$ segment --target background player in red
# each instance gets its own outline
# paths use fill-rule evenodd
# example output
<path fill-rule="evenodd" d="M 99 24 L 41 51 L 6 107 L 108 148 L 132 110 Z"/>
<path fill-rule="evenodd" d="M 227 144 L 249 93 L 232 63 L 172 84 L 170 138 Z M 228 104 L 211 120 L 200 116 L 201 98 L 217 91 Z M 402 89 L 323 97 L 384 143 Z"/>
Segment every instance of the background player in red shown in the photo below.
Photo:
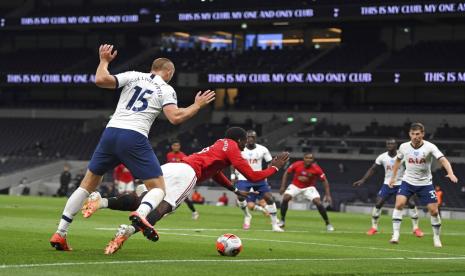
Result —
<path fill-rule="evenodd" d="M 126 168 L 124 164 L 119 164 L 121 165 L 116 166 L 113 173 L 113 177 L 119 194 L 129 193 L 134 192 L 134 179 L 130 171 Z"/>
<path fill-rule="evenodd" d="M 307 152 L 304 156 L 303 160 L 294 162 L 287 170 L 282 177 L 282 182 L 280 190 L 280 194 L 284 194 L 281 206 L 281 222 L 280 226 L 284 227 L 287 210 L 289 201 L 293 198 L 301 194 L 307 199 L 315 204 L 320 214 L 326 223 L 327 231 L 334 231 L 334 227 L 330 223 L 326 210 L 320 199 L 320 195 L 315 187 L 316 180 L 318 179 L 324 183 L 325 192 L 324 201 L 330 203 L 331 201 L 329 183 L 321 167 L 316 164 L 313 154 Z M 288 182 L 288 175 L 293 173 L 294 177 L 290 185 L 285 189 Z"/>
<path fill-rule="evenodd" d="M 247 196 L 249 192 L 240 191 L 232 185 L 230 181 L 222 172 L 222 170 L 232 165 L 243 175 L 249 180 L 253 182 L 258 182 L 276 173 L 289 159 L 289 155 L 287 152 L 279 154 L 271 162 L 271 166 L 264 170 L 255 172 L 241 155 L 241 150 L 245 147 L 246 139 L 246 131 L 238 127 L 232 127 L 227 130 L 225 136 L 227 138 L 217 140 L 212 146 L 205 148 L 201 151 L 185 158 L 179 163 L 168 163 L 162 166 L 162 170 L 164 174 L 166 183 L 166 195 L 164 199 L 153 212 L 148 215 L 146 220 L 139 217 L 135 211 L 130 216 L 133 225 L 121 225 L 116 234 L 105 250 L 106 254 L 111 254 L 117 251 L 127 239 L 137 231 L 142 231 L 145 237 L 155 242 L 159 239 L 158 234 L 153 227 L 156 221 L 160 220 L 164 215 L 174 211 L 190 192 L 194 188 L 196 183 L 204 181 L 211 178 L 221 185 L 241 196 Z M 111 207 L 108 199 L 106 207 L 114 209 L 116 205 L 127 209 L 127 206 L 137 206 L 130 201 L 140 201 L 140 197 L 132 196 L 131 198 L 127 197 L 124 206 L 115 199 L 115 206 Z M 93 204 L 88 205 L 90 208 L 83 210 L 84 217 L 88 217 L 100 208 L 106 208 L 100 204 Z"/>
<path fill-rule="evenodd" d="M 187 156 L 184 152 L 181 151 L 181 143 L 176 140 L 172 142 L 171 147 L 171 151 L 167 153 L 166 158 L 166 162 L 168 163 L 172 162 L 176 163 L 177 162 L 181 162 L 182 159 Z M 185 202 L 192 213 L 192 219 L 196 220 L 199 218 L 199 214 L 196 210 L 192 201 L 191 201 L 188 196 L 185 200 Z"/>

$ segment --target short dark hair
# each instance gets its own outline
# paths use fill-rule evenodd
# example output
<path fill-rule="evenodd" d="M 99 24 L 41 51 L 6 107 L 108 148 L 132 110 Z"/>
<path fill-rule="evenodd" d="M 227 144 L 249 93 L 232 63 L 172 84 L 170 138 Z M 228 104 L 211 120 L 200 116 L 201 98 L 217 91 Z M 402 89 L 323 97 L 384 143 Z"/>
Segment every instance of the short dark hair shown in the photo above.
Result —
<path fill-rule="evenodd" d="M 421 130 L 419 131 L 425 132 L 425 128 L 423 124 L 418 122 L 414 123 L 412 123 L 410 127 L 410 130 L 416 131 L 417 130 Z"/>
<path fill-rule="evenodd" d="M 171 145 L 176 144 L 176 143 L 181 144 L 179 140 L 173 140 L 172 142 L 171 140 Z"/>
<path fill-rule="evenodd" d="M 304 157 L 308 155 L 312 155 L 313 158 L 314 156 L 312 152 L 304 152 L 304 156 L 303 154 Z"/>
<path fill-rule="evenodd" d="M 256 132 L 253 130 L 247 130 L 247 136 L 257 136 Z"/>
<path fill-rule="evenodd" d="M 237 141 L 240 139 L 246 139 L 247 135 L 247 133 L 243 128 L 239 127 L 231 127 L 225 131 L 225 138 L 235 140 L 233 141 Z"/>
<path fill-rule="evenodd" d="M 388 139 L 387 137 L 386 143 L 397 143 L 397 142 L 396 138 L 390 137 Z"/>

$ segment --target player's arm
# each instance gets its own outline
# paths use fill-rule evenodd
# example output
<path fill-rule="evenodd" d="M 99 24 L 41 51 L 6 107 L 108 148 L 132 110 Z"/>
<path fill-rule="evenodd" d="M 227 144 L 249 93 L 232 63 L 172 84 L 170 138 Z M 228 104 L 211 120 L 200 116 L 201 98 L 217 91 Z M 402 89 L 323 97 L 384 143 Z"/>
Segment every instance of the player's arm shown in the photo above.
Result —
<path fill-rule="evenodd" d="M 398 171 L 401 164 L 402 159 L 401 159 L 398 157 L 397 157 L 392 170 L 392 174 L 391 178 L 389 182 L 389 187 L 392 188 L 394 187 L 394 185 L 396 182 Z"/>
<path fill-rule="evenodd" d="M 238 190 L 225 175 L 221 172 L 218 173 L 212 177 L 213 180 L 228 190 L 235 193 L 237 195 L 241 197 L 246 197 L 248 196 L 250 192 L 242 191 Z"/>
<path fill-rule="evenodd" d="M 115 58 L 117 54 L 117 49 L 112 53 L 113 49 L 113 45 L 106 44 L 100 45 L 99 52 L 100 63 L 97 68 L 95 78 L 95 82 L 98 87 L 104 88 L 113 89 L 117 88 L 117 81 L 115 77 L 109 73 L 108 68 L 110 62 Z"/>
<path fill-rule="evenodd" d="M 371 177 L 374 175 L 377 169 L 380 165 L 374 163 L 367 171 L 363 177 L 359 180 L 354 182 L 353 185 L 355 187 L 361 186 L 363 184 Z"/>
<path fill-rule="evenodd" d="M 230 174 L 230 179 L 233 184 L 235 184 L 238 180 L 237 174 L 235 172 L 235 168 L 232 166 L 230 166 L 231 176 Z"/>
<path fill-rule="evenodd" d="M 453 183 L 457 183 L 458 181 L 458 179 L 454 174 L 452 167 L 450 163 L 447 159 L 447 158 L 443 156 L 444 157 L 440 157 L 438 160 L 444 168 L 445 169 L 447 173 L 446 177 L 450 179 Z"/>
<path fill-rule="evenodd" d="M 325 191 L 325 195 L 323 199 L 323 201 L 330 202 L 332 202 L 332 198 L 330 192 L 330 186 L 329 181 L 328 181 L 326 176 L 323 174 L 321 178 L 322 182 L 323 182 Z"/>
<path fill-rule="evenodd" d="M 278 154 L 271 162 L 271 166 L 264 170 L 258 171 L 253 171 L 248 162 L 242 157 L 238 147 L 236 145 L 236 149 L 228 149 L 228 158 L 234 167 L 248 180 L 252 182 L 258 182 L 276 173 L 281 168 L 285 165 L 289 158 L 289 153 L 285 152 Z"/>
<path fill-rule="evenodd" d="M 199 91 L 196 96 L 193 104 L 185 108 L 180 108 L 175 104 L 170 104 L 163 106 L 163 111 L 165 115 L 170 122 L 175 125 L 180 124 L 194 116 L 201 109 L 206 106 L 210 103 L 215 100 L 215 91 L 207 90 L 203 92 Z"/>
<path fill-rule="evenodd" d="M 284 194 L 286 187 L 286 186 L 288 182 L 288 175 L 289 175 L 288 171 L 285 171 L 282 177 L 282 179 L 281 184 L 279 192 L 281 195 Z"/>

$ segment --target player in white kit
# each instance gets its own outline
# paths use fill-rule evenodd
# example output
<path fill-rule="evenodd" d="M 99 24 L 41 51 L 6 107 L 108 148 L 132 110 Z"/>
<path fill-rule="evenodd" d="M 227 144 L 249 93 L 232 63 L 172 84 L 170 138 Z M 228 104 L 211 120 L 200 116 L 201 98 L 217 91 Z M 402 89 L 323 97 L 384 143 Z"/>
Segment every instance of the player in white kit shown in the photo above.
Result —
<path fill-rule="evenodd" d="M 233 181 L 236 179 L 236 174 L 238 180 L 235 186 L 241 191 L 248 192 L 252 189 L 256 192 L 258 192 L 258 196 L 262 197 L 266 202 L 265 210 L 269 213 L 272 225 L 272 230 L 276 232 L 281 232 L 285 231 L 278 226 L 276 205 L 271 193 L 271 190 L 266 180 L 255 183 L 248 181 L 243 175 L 236 171 L 231 177 Z M 247 133 L 247 141 L 246 146 L 241 153 L 243 158 L 248 161 L 248 162 L 254 171 L 262 171 L 263 161 L 268 162 L 272 161 L 272 156 L 267 148 L 261 145 L 256 143 L 257 133 L 250 129 Z M 249 211 L 248 202 L 252 202 L 254 197 L 248 198 L 238 197 L 238 204 L 244 213 L 244 217 L 243 230 L 249 230 L 252 217 Z M 251 208 L 254 205 L 250 204 Z"/>
<path fill-rule="evenodd" d="M 193 116 L 203 107 L 215 99 L 213 91 L 198 92 L 194 104 L 186 108 L 178 108 L 176 93 L 168 83 L 171 79 L 175 71 L 174 64 L 166 58 L 154 59 L 150 73 L 144 73 L 132 71 L 111 75 L 108 70 L 109 63 L 117 56 L 117 50 L 113 51 L 113 45 L 100 45 L 99 52 L 100 62 L 96 71 L 95 82 L 98 87 L 112 89 L 123 88 L 115 111 L 100 139 L 89 164 L 86 174 L 80 185 L 69 198 L 64 209 L 57 230 L 50 239 L 50 244 L 58 250 L 71 251 L 66 240 L 67 232 L 73 218 L 83 205 L 89 194 L 94 191 L 101 182 L 104 174 L 109 170 L 122 163 L 129 169 L 135 178 L 142 179 L 149 192 L 145 195 L 140 206 L 132 216 L 145 220 L 145 216 L 161 202 L 165 195 L 165 186 L 160 165 L 148 140 L 148 133 L 154 121 L 162 111 L 171 123 L 176 124 L 182 123 Z"/>
<path fill-rule="evenodd" d="M 440 239 L 441 223 L 441 219 L 438 210 L 437 198 L 432 181 L 431 165 L 434 157 L 437 159 L 447 172 L 446 176 L 454 183 L 459 182 L 453 171 L 450 163 L 434 144 L 427 141 L 423 140 L 425 132 L 424 126 L 420 123 L 413 123 L 410 128 L 409 134 L 411 141 L 402 144 L 399 148 L 391 179 L 389 183 L 390 188 L 394 186 L 397 180 L 398 171 L 402 161 L 404 161 L 406 167 L 396 199 L 395 208 L 392 215 L 393 227 L 393 234 L 390 242 L 396 245 L 399 241 L 403 209 L 410 197 L 415 194 L 418 196 L 421 204 L 426 205 L 431 216 L 431 221 L 433 232 L 433 243 L 435 247 L 443 247 Z"/>
<path fill-rule="evenodd" d="M 381 213 L 381 209 L 387 200 L 391 199 L 391 196 L 396 195 L 402 181 L 402 177 L 406 166 L 402 164 L 399 169 L 396 183 L 391 189 L 389 186 L 389 182 L 391 178 L 393 166 L 397 157 L 397 148 L 398 144 L 394 138 L 390 138 L 386 142 L 387 151 L 377 157 L 374 164 L 372 165 L 361 179 L 353 183 L 353 187 L 357 187 L 365 183 L 376 171 L 379 167 L 383 167 L 385 172 L 384 183 L 378 193 L 375 206 L 372 212 L 372 227 L 368 230 L 367 235 L 375 235 L 378 231 L 378 224 Z M 417 237 L 423 237 L 424 235 L 418 225 L 418 211 L 412 199 L 407 202 L 409 209 L 409 214 L 412 220 L 413 232 Z"/>

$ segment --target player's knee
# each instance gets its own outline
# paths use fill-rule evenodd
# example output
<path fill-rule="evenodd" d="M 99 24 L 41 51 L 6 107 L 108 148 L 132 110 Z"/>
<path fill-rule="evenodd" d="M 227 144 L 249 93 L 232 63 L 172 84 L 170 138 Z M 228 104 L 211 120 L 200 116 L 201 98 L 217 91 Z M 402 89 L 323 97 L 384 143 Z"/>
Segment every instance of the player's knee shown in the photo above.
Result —
<path fill-rule="evenodd" d="M 163 190 L 165 193 L 165 185 L 164 180 L 162 176 L 158 176 L 160 177 L 144 180 L 144 183 L 148 190 L 150 190 L 156 188 Z"/>
<path fill-rule="evenodd" d="M 247 205 L 247 207 L 250 209 L 248 210 L 253 210 L 255 206 L 256 205 L 252 202 L 249 202 Z"/>
<path fill-rule="evenodd" d="M 292 198 L 292 197 L 288 195 L 284 195 L 282 202 L 283 203 L 287 204 Z"/>
<path fill-rule="evenodd" d="M 415 204 L 414 203 L 409 201 L 408 203 L 407 201 L 407 205 L 409 209 L 411 209 L 415 208 Z"/>
<path fill-rule="evenodd" d="M 434 217 L 438 216 L 439 214 L 438 208 L 432 208 L 434 209 L 430 209 L 430 215 Z"/>
<path fill-rule="evenodd" d="M 313 202 L 317 207 L 321 205 L 321 199 L 320 198 L 316 198 L 312 200 L 314 201 Z"/>

